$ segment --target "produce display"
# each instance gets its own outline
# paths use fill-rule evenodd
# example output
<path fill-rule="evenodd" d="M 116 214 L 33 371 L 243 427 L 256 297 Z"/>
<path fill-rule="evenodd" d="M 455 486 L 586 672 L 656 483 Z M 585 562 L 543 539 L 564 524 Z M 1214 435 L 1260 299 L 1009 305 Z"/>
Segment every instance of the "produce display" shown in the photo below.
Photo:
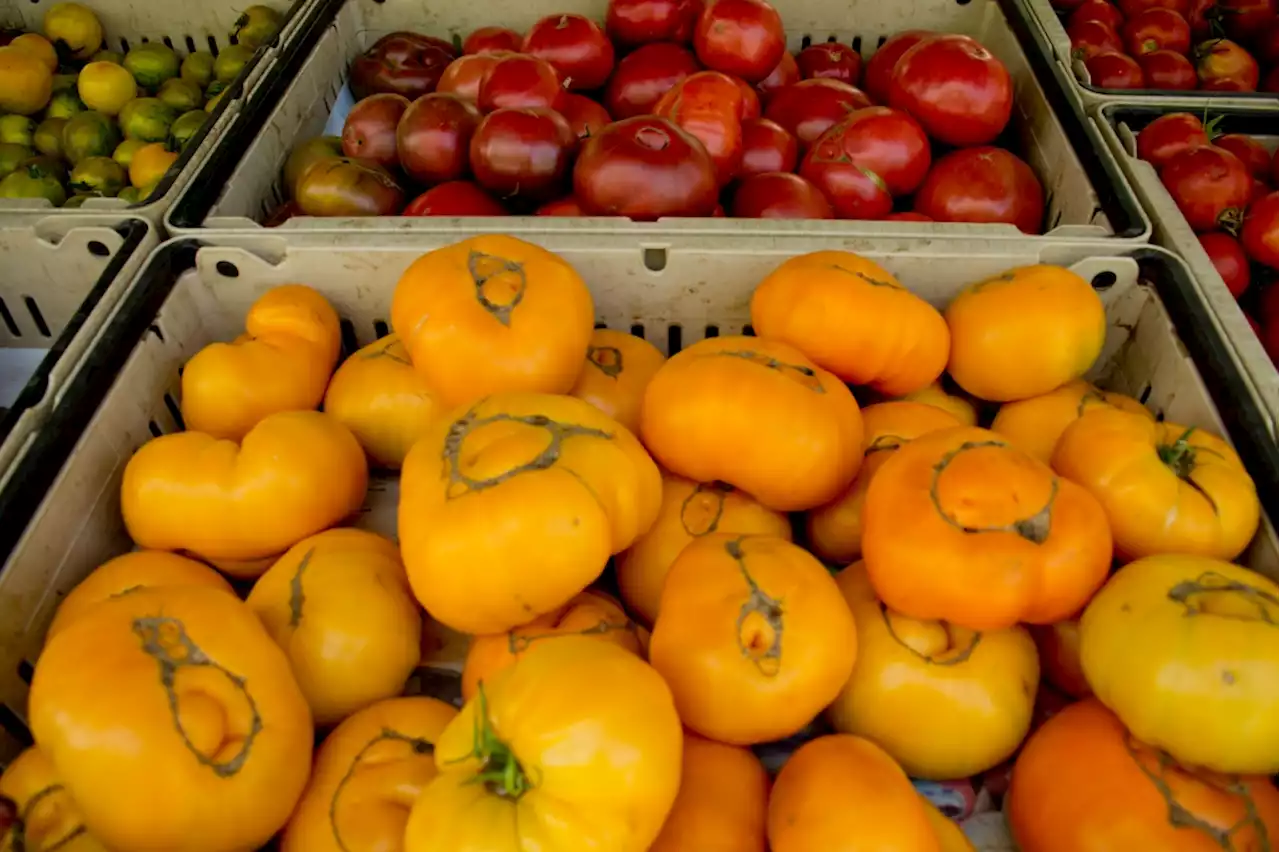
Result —
<path fill-rule="evenodd" d="M 339 136 L 299 140 L 283 167 L 286 202 L 267 216 L 272 227 L 296 216 L 619 216 L 642 222 L 677 216 L 1005 223 L 1036 235 L 1044 230 L 1046 196 L 1039 177 L 1019 155 L 1005 147 L 1014 106 L 1014 82 L 1004 63 L 969 35 L 911 30 L 892 35 L 868 57 L 833 39 L 789 54 L 781 17 L 766 0 L 698 2 L 611 0 L 602 22 L 573 13 L 546 16 L 524 33 L 490 25 L 453 42 L 404 30 L 381 37 L 350 63 L 348 84 L 355 101 Z"/>
<path fill-rule="evenodd" d="M 1224 134 L 1216 131 L 1216 118 L 1205 123 L 1192 113 L 1176 112 L 1163 115 L 1141 129 L 1136 138 L 1136 155 L 1155 167 L 1165 188 L 1196 234 L 1205 253 L 1242 309 L 1273 363 L 1280 359 L 1280 324 L 1277 307 L 1277 272 L 1280 268 L 1280 195 L 1277 191 L 1278 171 L 1276 153 L 1254 137 L 1242 134 Z"/>
<path fill-rule="evenodd" d="M 0 774 L 0 848 L 35 849 L 329 852 L 483 850 L 561 852 L 843 852 L 862 849 L 974 851 L 982 816 L 1004 819 L 1020 852 L 1266 849 L 1280 844 L 1280 665 L 1277 584 L 1237 564 L 1260 526 L 1260 495 L 1229 443 L 1206 429 L 1156 418 L 1137 400 L 1090 384 L 1109 327 L 1104 303 L 1089 281 L 1058 265 L 1021 266 L 970 284 L 944 306 L 922 299 L 873 259 L 834 249 L 791 258 L 741 289 L 752 331 L 707 337 L 668 353 L 622 331 L 596 328 L 592 289 L 565 258 L 510 236 L 469 237 L 418 257 L 393 286 L 386 337 L 343 353 L 339 308 L 304 282 L 260 289 L 238 336 L 196 351 L 182 369 L 182 430 L 150 439 L 129 458 L 119 485 L 121 522 L 138 549 L 102 563 L 61 601 L 31 679 L 28 716 L 35 743 Z M 607 23 L 618 44 L 633 44 L 660 24 L 615 1 Z M 395 502 L 395 537 L 358 528 L 366 498 Z M 406 689 L 419 668 L 449 677 L 462 695 L 456 703 Z M 467 41 L 503 44 L 495 29 Z M 603 81 L 584 58 L 580 80 Z"/>
<path fill-rule="evenodd" d="M 146 201 L 192 139 L 201 131 L 228 86 L 236 80 L 259 46 L 273 38 L 283 21 L 279 11 L 260 5 L 246 7 L 228 37 L 234 42 L 217 53 L 197 51 L 182 57 L 168 44 L 143 40 L 123 53 L 109 49 L 109 36 L 90 7 L 72 2 L 59 2 L 47 8 L 41 32 L 0 31 L 0 198 L 47 199 L 54 207 L 77 207 L 93 197 L 119 198 L 133 204 Z"/>

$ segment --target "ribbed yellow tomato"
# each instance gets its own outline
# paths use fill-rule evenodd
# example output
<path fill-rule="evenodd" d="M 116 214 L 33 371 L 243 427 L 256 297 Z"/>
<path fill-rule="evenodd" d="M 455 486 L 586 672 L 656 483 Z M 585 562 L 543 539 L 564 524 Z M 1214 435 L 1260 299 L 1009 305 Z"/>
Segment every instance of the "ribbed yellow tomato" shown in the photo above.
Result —
<path fill-rule="evenodd" d="M 668 688 L 659 675 L 637 657 L 612 644 L 580 636 L 566 636 L 538 644 L 518 662 L 498 675 L 446 728 L 436 746 L 437 777 L 428 784 L 413 807 L 405 833 L 405 852 L 484 850 L 488 852 L 592 852 L 645 852 L 655 839 L 676 798 L 681 772 L 681 727 Z"/>
<path fill-rule="evenodd" d="M 719 743 L 687 733 L 684 738 L 680 789 L 673 807 L 649 852 L 766 852 L 766 819 L 769 778 L 761 763 L 749 750 Z"/>
<path fill-rule="evenodd" d="M 835 730 L 866 737 L 884 749 L 911 777 L 943 780 L 974 776 L 1010 757 L 1030 729 L 1039 668 L 1035 645 L 1023 627 L 977 632 L 939 621 L 925 621 L 902 616 L 878 600 L 861 562 L 843 570 L 836 580 L 852 611 L 858 634 L 858 657 L 851 677 L 827 712 Z"/>
<path fill-rule="evenodd" d="M 315 409 L 319 405 L 340 352 L 341 336 L 338 316 L 326 299 L 310 287 L 294 284 L 273 288 L 256 301 L 249 311 L 245 322 L 246 334 L 229 343 L 214 343 L 201 350 L 186 364 L 182 374 L 182 413 L 187 429 L 237 441 L 267 415 L 282 411 Z"/>
<path fill-rule="evenodd" d="M 399 694 L 420 657 L 421 618 L 395 544 L 373 533 L 352 529 L 332 529 L 300 541 L 259 578 L 246 600 L 287 656 L 318 725 L 332 725 L 364 706 Z"/>
<path fill-rule="evenodd" d="M 430 697 L 402 697 L 380 701 L 352 714 L 332 731 L 317 751 L 312 777 L 282 837 L 281 852 L 352 852 L 356 850 L 402 851 L 409 812 L 424 787 L 437 775 L 434 752 L 442 731 L 458 714 L 452 706 Z"/>
<path fill-rule="evenodd" d="M 223 852 L 258 848 L 284 825 L 308 780 L 313 734 L 310 711 L 285 658 L 250 609 L 234 597 L 214 588 L 190 586 L 142 589 L 100 604 L 60 632 L 45 648 L 36 665 L 29 700 L 31 730 L 83 814 L 86 827 L 109 848 L 156 852 Z"/>
<path fill-rule="evenodd" d="M 1081 619 L 1081 664 L 1094 692 L 1140 740 L 1169 752 L 1182 763 L 1228 773 L 1274 774 L 1280 766 L 1280 656 L 1277 651 L 1277 585 L 1259 574 L 1222 561 L 1198 557 L 1167 555 L 1138 560 L 1119 570 L 1088 605 Z"/>
<path fill-rule="evenodd" d="M 896 401 L 918 402 L 940 408 L 960 420 L 962 425 L 976 426 L 978 421 L 977 408 L 972 399 L 964 395 L 962 390 L 951 394 L 939 380 L 920 390 L 900 397 Z"/>
<path fill-rule="evenodd" d="M 609 329 L 596 329 L 593 334 L 587 353 L 585 364 L 570 394 L 587 401 L 638 435 L 640 424 L 640 412 L 645 390 L 650 380 L 666 359 L 657 348 L 643 339 L 632 334 Z"/>
<path fill-rule="evenodd" d="M 69 795 L 49 759 L 39 747 L 34 746 L 25 750 L 6 767 L 0 778 L 0 795 L 11 799 L 17 807 L 18 821 L 0 834 L 0 848 L 6 852 L 109 852 L 106 848 L 86 830 L 79 808 Z"/>
<path fill-rule="evenodd" d="M 1102 391 L 1084 380 L 1076 379 L 1046 394 L 1001 406 L 992 423 L 990 430 L 1007 438 L 1016 446 L 1046 464 L 1050 464 L 1058 440 L 1067 427 L 1089 410 L 1100 407 L 1113 407 L 1154 419 L 1148 410 L 1138 401 L 1124 395 Z"/>

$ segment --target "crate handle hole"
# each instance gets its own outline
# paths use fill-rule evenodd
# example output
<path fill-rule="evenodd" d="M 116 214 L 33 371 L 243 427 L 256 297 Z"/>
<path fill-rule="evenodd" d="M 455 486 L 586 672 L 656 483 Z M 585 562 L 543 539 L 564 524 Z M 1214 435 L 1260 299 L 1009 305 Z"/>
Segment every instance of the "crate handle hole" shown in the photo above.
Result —
<path fill-rule="evenodd" d="M 374 328 L 375 339 L 381 339 L 387 336 L 390 330 L 388 324 L 382 320 L 375 320 L 373 324 Z"/>
<path fill-rule="evenodd" d="M 743 328 L 743 335 L 748 337 L 752 337 L 756 336 L 754 328 L 751 324 L 746 324 Z"/>
<path fill-rule="evenodd" d="M 97 257 L 107 257 L 111 254 L 108 248 L 102 241 L 92 240 L 88 243 L 87 247 L 90 254 Z"/>
<path fill-rule="evenodd" d="M 218 274 L 224 277 L 236 279 L 239 275 L 238 267 L 232 262 L 223 260 L 216 263 L 215 268 Z"/>
<path fill-rule="evenodd" d="M 1117 280 L 1116 274 L 1111 271 L 1104 271 L 1096 274 L 1093 278 L 1091 283 L 1093 288 L 1098 291 L 1106 291 L 1116 284 Z"/>
<path fill-rule="evenodd" d="M 678 324 L 671 324 L 668 328 L 668 357 L 673 356 L 680 352 L 682 348 L 682 327 Z"/>
<path fill-rule="evenodd" d="M 645 329 L 643 324 L 639 323 L 635 323 L 630 328 L 630 333 L 634 336 L 644 340 L 645 337 Z"/>
<path fill-rule="evenodd" d="M 719 329 L 718 325 L 711 324 L 706 326 L 704 332 L 704 338 L 714 338 L 719 336 Z"/>
<path fill-rule="evenodd" d="M 654 272 L 660 272 L 664 270 L 667 264 L 667 252 L 665 248 L 647 248 L 643 250 L 643 262 L 647 269 Z"/>
<path fill-rule="evenodd" d="M 602 321 L 597 321 L 594 325 L 594 329 L 597 330 L 607 329 L 608 327 L 606 322 Z"/>
<path fill-rule="evenodd" d="M 34 298 L 28 296 L 24 298 L 24 302 L 40 334 L 44 337 L 52 337 L 51 332 Z"/>

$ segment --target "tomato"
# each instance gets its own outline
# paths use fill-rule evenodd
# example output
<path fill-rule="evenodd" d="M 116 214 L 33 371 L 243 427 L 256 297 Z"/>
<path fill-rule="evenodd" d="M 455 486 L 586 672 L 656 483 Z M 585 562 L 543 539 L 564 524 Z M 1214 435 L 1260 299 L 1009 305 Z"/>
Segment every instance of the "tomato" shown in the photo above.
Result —
<path fill-rule="evenodd" d="M 1227 39 L 1214 39 L 1198 44 L 1194 52 L 1201 89 L 1211 91 L 1257 91 L 1260 73 L 1257 62 L 1245 49 L 1235 42 Z"/>
<path fill-rule="evenodd" d="M 624 46 L 633 46 L 664 42 L 689 43 L 692 39 L 694 26 L 703 8 L 703 0 L 610 0 L 605 18 L 605 31 L 615 43 Z"/>
<path fill-rule="evenodd" d="M 1249 260 L 1241 243 L 1234 237 L 1221 231 L 1212 231 L 1198 236 L 1202 247 L 1232 295 L 1238 300 L 1250 284 Z"/>
<path fill-rule="evenodd" d="M 508 215 L 505 208 L 477 185 L 469 181 L 459 180 L 440 184 L 423 193 L 413 200 L 403 211 L 403 216 L 499 216 Z"/>
<path fill-rule="evenodd" d="M 1221 32 L 1220 16 L 1221 12 L 1218 0 L 1191 0 L 1186 16 L 1194 39 L 1200 41 L 1207 39 L 1214 35 L 1215 29 L 1220 36 Z"/>
<path fill-rule="evenodd" d="M 1199 117 L 1190 113 L 1181 112 L 1164 114 L 1144 127 L 1137 135 L 1136 144 L 1137 155 L 1159 169 L 1176 155 L 1186 150 L 1209 145 L 1209 139 Z"/>
<path fill-rule="evenodd" d="M 767 107 L 768 101 L 780 90 L 801 80 L 799 68 L 794 57 L 788 52 L 784 52 L 778 64 L 763 81 L 756 85 Z"/>
<path fill-rule="evenodd" d="M 477 183 L 499 197 L 546 200 L 559 194 L 567 176 L 577 139 L 567 121 L 557 111 L 541 108 L 499 109 L 486 116 L 475 131 L 470 148 L 470 163 Z"/>
<path fill-rule="evenodd" d="M 580 217 L 586 215 L 575 198 L 571 197 L 559 199 L 544 204 L 535 211 L 535 215 L 539 216 L 562 217 Z"/>
<path fill-rule="evenodd" d="M 1158 50 L 1164 49 L 1184 54 L 1190 50 L 1191 40 L 1190 26 L 1182 15 L 1169 9 L 1157 7 L 1146 9 L 1127 21 L 1121 31 L 1129 53 L 1135 57 Z"/>
<path fill-rule="evenodd" d="M 487 113 L 500 108 L 518 108 L 557 107 L 564 91 L 556 69 L 543 59 L 524 54 L 513 54 L 500 58 L 483 78 L 478 92 L 477 103 L 481 111 Z"/>
<path fill-rule="evenodd" d="M 1225 25 L 1227 35 L 1238 42 L 1253 43 L 1258 36 L 1275 26 L 1277 9 L 1275 0 L 1218 0 L 1222 21 Z"/>
<path fill-rule="evenodd" d="M 862 91 L 848 84 L 835 80 L 819 78 L 800 82 L 779 91 L 771 98 L 765 112 L 765 117 L 775 122 L 797 138 L 801 149 L 806 149 L 824 133 L 855 110 L 871 106 L 871 101 Z"/>
<path fill-rule="evenodd" d="M 1148 8 L 1167 8 L 1185 16 L 1189 9 L 1189 0 L 1116 0 L 1117 6 L 1126 19 L 1135 17 Z"/>
<path fill-rule="evenodd" d="M 1277 362 L 1280 345 L 1280 307 L 1278 297 L 1280 293 L 1280 286 L 1271 283 L 1263 292 L 1259 302 L 1258 313 L 1261 319 L 1262 331 L 1260 338 L 1264 347 L 1274 364 Z"/>
<path fill-rule="evenodd" d="M 655 109 L 655 115 L 667 119 L 700 141 L 710 155 L 715 166 L 718 183 L 724 187 L 736 174 L 743 156 L 743 139 L 741 119 L 742 95 L 738 84 L 727 75 L 714 71 L 703 71 L 692 75 L 679 83 L 660 100 Z"/>
<path fill-rule="evenodd" d="M 324 217 L 385 216 L 398 214 L 404 205 L 404 191 L 385 169 L 373 164 L 347 158 L 331 157 L 313 164 L 300 178 L 295 199 L 305 215 Z"/>
<path fill-rule="evenodd" d="M 1078 618 L 1068 618 L 1049 625 L 1031 625 L 1030 632 L 1036 644 L 1044 680 L 1063 693 L 1076 699 L 1083 699 L 1092 695 L 1092 690 L 1084 676 L 1079 659 L 1079 646 L 1080 642 Z"/>
<path fill-rule="evenodd" d="M 1280 75 L 1276 66 L 1272 66 L 1268 71 L 1259 86 L 1259 91 L 1274 93 L 1280 91 Z"/>
<path fill-rule="evenodd" d="M 734 196 L 731 210 L 732 216 L 740 218 L 823 219 L 833 219 L 834 215 L 831 205 L 821 191 L 806 179 L 794 174 L 779 172 L 767 172 L 749 177 L 740 184 Z"/>
<path fill-rule="evenodd" d="M 1149 88 L 1165 90 L 1194 90 L 1199 82 L 1194 67 L 1186 56 L 1167 50 L 1157 50 L 1139 57 L 1138 61 Z"/>
<path fill-rule="evenodd" d="M 798 145 L 796 139 L 778 124 L 768 119 L 759 118 L 743 121 L 743 159 L 737 175 L 742 178 L 769 172 L 794 172 L 798 162 Z"/>
<path fill-rule="evenodd" d="M 367 50 L 353 60 L 350 67 L 349 88 L 358 100 L 376 93 L 395 93 L 413 99 L 434 91 L 443 71 L 457 56 L 454 46 L 440 39 L 399 30 L 381 37 Z"/>
<path fill-rule="evenodd" d="M 738 77 L 731 77 L 740 89 L 742 97 L 742 106 L 740 110 L 740 116 L 742 120 L 761 118 L 761 102 L 759 94 L 755 88 L 750 84 Z"/>
<path fill-rule="evenodd" d="M 1234 232 L 1241 226 L 1252 188 L 1252 179 L 1247 168 L 1234 154 L 1214 146 L 1210 145 L 1182 151 L 1168 159 L 1160 172 L 1160 179 L 1193 229 L 1198 232 L 1222 229 Z"/>
<path fill-rule="evenodd" d="M 524 38 L 517 32 L 507 28 L 495 26 L 487 26 L 476 29 L 465 39 L 462 46 L 464 55 L 477 54 L 498 51 L 519 52 Z"/>
<path fill-rule="evenodd" d="M 667 216 L 706 216 L 717 206 L 718 188 L 715 165 L 707 151 L 695 138 L 667 120 L 653 116 L 641 116 L 612 123 L 583 145 L 574 170 L 574 194 L 588 216 L 624 216 L 643 221 L 651 221 Z"/>
<path fill-rule="evenodd" d="M 698 19 L 694 33 L 695 51 L 700 62 L 710 69 L 740 77 L 750 83 L 760 82 L 770 75 L 786 51 L 785 36 L 780 16 L 768 0 L 709 0 Z"/>
<path fill-rule="evenodd" d="M 909 195 L 919 187 L 929 170 L 931 158 L 929 139 L 917 121 L 905 112 L 885 107 L 869 107 L 857 111 L 824 134 L 810 149 L 801 168 L 801 174 L 813 181 L 835 200 L 842 195 L 838 187 L 850 172 L 874 172 L 891 196 Z"/>
<path fill-rule="evenodd" d="M 726 745 L 686 733 L 683 748 L 681 785 L 675 804 L 650 852 L 766 852 L 766 819 L 769 778 L 763 766 L 750 750 Z"/>
<path fill-rule="evenodd" d="M 651 114 L 659 99 L 684 78 L 700 70 L 700 66 L 691 51 L 681 46 L 663 42 L 643 45 L 619 61 L 603 96 L 603 104 L 615 120 Z"/>
<path fill-rule="evenodd" d="M 1098 88 L 1115 90 L 1130 89 L 1140 89 L 1145 87 L 1145 80 L 1140 64 L 1130 56 L 1119 52 L 1107 51 L 1095 55 L 1085 61 L 1085 66 L 1090 76 L 1091 83 Z"/>
<path fill-rule="evenodd" d="M 360 101 L 353 106 L 344 125 L 342 135 L 342 149 L 345 156 L 374 163 L 384 168 L 393 168 L 399 165 L 397 155 L 397 124 L 410 105 L 409 99 L 397 94 L 375 94 Z"/>
<path fill-rule="evenodd" d="M 914 211 L 903 211 L 891 213 L 883 217 L 883 221 L 933 222 L 934 220 L 928 216 Z"/>
<path fill-rule="evenodd" d="M 954 151 L 936 162 L 915 196 L 914 209 L 940 222 L 1010 223 L 1026 233 L 1039 233 L 1044 214 L 1044 194 L 1036 175 L 1025 162 L 1002 148 L 980 147 Z"/>
<path fill-rule="evenodd" d="M 1261 34 L 1253 42 L 1254 54 L 1261 65 L 1268 66 L 1275 66 L 1280 60 L 1280 23 L 1274 15 L 1269 21 L 1264 22 Z"/>
<path fill-rule="evenodd" d="M 558 110 L 569 124 L 575 135 L 579 140 L 592 136 L 613 120 L 605 108 L 595 101 L 582 95 L 570 93 L 563 97 Z"/>
<path fill-rule="evenodd" d="M 613 45 L 599 25 L 582 15 L 564 14 L 547 16 L 535 23 L 525 37 L 522 47 L 523 52 L 544 59 L 554 67 L 564 81 L 565 88 L 577 91 L 590 91 L 600 88 L 605 84 L 613 70 L 615 57 Z"/>
<path fill-rule="evenodd" d="M 1012 79 L 1003 63 L 976 41 L 966 36 L 944 35 L 922 40 L 905 53 L 895 66 L 891 82 L 889 105 L 912 114 L 933 139 L 957 146 L 986 145 L 997 137 L 1009 121 L 1013 99 Z"/>
<path fill-rule="evenodd" d="M 481 119 L 479 112 L 471 103 L 457 96 L 437 93 L 424 96 L 413 102 L 402 116 L 396 130 L 396 142 L 399 164 L 409 176 L 420 183 L 431 184 L 460 179 L 467 173 L 470 141 Z"/>
<path fill-rule="evenodd" d="M 1106 52 L 1123 52 L 1123 42 L 1115 29 L 1100 21 L 1094 20 L 1087 20 L 1069 26 L 1067 32 L 1071 42 L 1073 59 L 1083 61 Z"/>
<path fill-rule="evenodd" d="M 1273 192 L 1256 201 L 1249 207 L 1241 233 L 1241 242 L 1245 251 L 1252 260 L 1275 269 L 1280 269 L 1280 260 L 1277 253 L 1280 248 L 1280 193 Z"/>
<path fill-rule="evenodd" d="M 863 86 L 868 95 L 878 104 L 888 104 L 893 72 L 899 58 L 908 50 L 921 40 L 936 35 L 932 31 L 922 30 L 908 30 L 890 37 L 877 50 L 868 62 L 863 77 Z"/>
<path fill-rule="evenodd" d="M 822 44 L 814 44 L 802 50 L 796 57 L 796 62 L 803 79 L 824 78 L 834 79 L 854 85 L 858 84 L 863 63 L 860 54 L 848 46 L 837 42 L 830 42 Z"/>
<path fill-rule="evenodd" d="M 1271 191 L 1271 187 L 1265 182 L 1255 177 L 1252 182 L 1252 187 L 1249 202 L 1251 204 L 1265 196 Z"/>
<path fill-rule="evenodd" d="M 480 88 L 484 78 L 501 58 L 514 54 L 508 51 L 495 51 L 464 55 L 453 61 L 445 70 L 436 88 L 436 93 L 457 95 L 472 103 L 477 103 Z"/>
<path fill-rule="evenodd" d="M 1213 138 L 1213 145 L 1231 152 L 1243 162 L 1254 178 L 1266 181 L 1276 179 L 1272 169 L 1271 152 L 1254 137 L 1243 134 L 1224 134 Z"/>
<path fill-rule="evenodd" d="M 1114 30 L 1118 30 L 1125 21 L 1125 16 L 1116 5 L 1108 0 L 1084 0 L 1070 16 L 1067 23 L 1068 29 L 1088 20 L 1094 20 L 1106 24 Z"/>

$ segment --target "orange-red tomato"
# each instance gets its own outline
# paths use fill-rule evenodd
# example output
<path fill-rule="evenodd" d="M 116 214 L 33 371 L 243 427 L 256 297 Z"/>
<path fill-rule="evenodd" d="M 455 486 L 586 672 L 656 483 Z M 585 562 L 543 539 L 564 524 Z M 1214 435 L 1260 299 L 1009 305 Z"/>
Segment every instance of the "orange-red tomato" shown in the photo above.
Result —
<path fill-rule="evenodd" d="M 1073 617 L 1045 625 L 1031 626 L 1031 633 L 1036 643 L 1044 678 L 1056 688 L 1077 699 L 1083 699 L 1093 694 L 1085 677 L 1080 660 L 1080 644 L 1079 619 Z"/>
<path fill-rule="evenodd" d="M 1007 403 L 1000 408 L 991 424 L 991 430 L 1004 436 L 1021 449 L 1046 464 L 1050 464 L 1058 440 L 1067 427 L 1087 411 L 1099 407 L 1114 407 L 1155 419 L 1138 401 L 1120 394 L 1105 392 L 1082 380 L 1076 379 L 1048 393 L 1025 400 Z"/>
<path fill-rule="evenodd" d="M 719 743 L 686 733 L 683 744 L 681 783 L 676 800 L 659 835 L 647 852 L 766 852 L 766 819 L 769 779 L 761 763 L 749 750 Z"/>
<path fill-rule="evenodd" d="M 899 401 L 917 402 L 940 408 L 956 417 L 965 426 L 976 426 L 978 421 L 977 407 L 971 398 L 962 393 L 954 394 L 945 389 L 941 382 L 935 382 L 920 390 L 900 397 Z"/>
<path fill-rule="evenodd" d="M 666 359 L 656 347 L 636 335 L 609 329 L 597 329 L 593 333 L 586 357 L 585 364 L 570 394 L 590 403 L 635 433 L 639 432 L 641 406 L 648 383 Z"/>
<path fill-rule="evenodd" d="M 7 852 L 110 852 L 87 831 L 79 808 L 69 795 L 47 755 L 37 746 L 31 746 L 11 761 L 0 776 L 0 795 L 11 800 L 16 807 L 19 820 L 5 829 L 0 829 L 0 848 Z"/>

